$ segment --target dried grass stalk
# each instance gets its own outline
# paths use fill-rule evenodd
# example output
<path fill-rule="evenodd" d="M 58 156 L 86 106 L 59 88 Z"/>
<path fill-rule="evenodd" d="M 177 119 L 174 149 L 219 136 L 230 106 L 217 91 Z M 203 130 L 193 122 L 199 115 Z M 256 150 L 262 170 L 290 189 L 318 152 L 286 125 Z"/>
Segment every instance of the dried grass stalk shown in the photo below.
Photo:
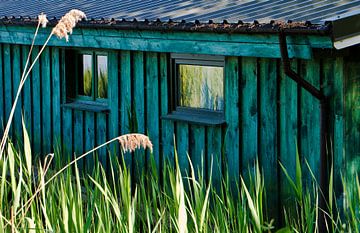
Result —
<path fill-rule="evenodd" d="M 77 22 L 85 18 L 87 18 L 86 17 L 85 13 L 79 10 L 73 9 L 63 16 L 55 27 L 53 28 L 52 33 L 56 35 L 59 39 L 65 38 L 67 42 L 69 38 L 69 35 L 67 34 L 72 34 L 73 29 L 76 25 Z"/>
<path fill-rule="evenodd" d="M 44 28 L 45 28 L 48 22 L 47 17 L 46 19 L 46 14 L 40 13 L 42 14 L 38 15 L 38 20 L 40 25 Z"/>
<path fill-rule="evenodd" d="M 133 133 L 131 134 L 126 134 L 119 137 L 118 138 L 119 142 L 121 145 L 123 151 L 126 152 L 132 152 L 136 150 L 137 149 L 142 149 L 140 148 L 146 149 L 150 149 L 151 153 L 153 150 L 153 146 L 149 138 L 146 136 L 142 134 Z"/>

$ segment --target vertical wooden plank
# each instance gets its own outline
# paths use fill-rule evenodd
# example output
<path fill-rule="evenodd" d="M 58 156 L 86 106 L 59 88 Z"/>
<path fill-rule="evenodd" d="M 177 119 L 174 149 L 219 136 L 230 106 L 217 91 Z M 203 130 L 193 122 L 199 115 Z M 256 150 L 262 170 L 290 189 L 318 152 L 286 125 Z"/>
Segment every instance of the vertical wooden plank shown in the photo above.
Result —
<path fill-rule="evenodd" d="M 207 145 L 207 156 L 206 154 L 207 160 L 207 173 L 208 171 L 207 179 L 210 180 L 210 175 L 213 175 L 212 176 L 212 183 L 218 192 L 220 190 L 222 179 L 222 167 L 221 146 L 222 142 L 221 127 L 216 127 L 210 126 L 212 127 L 207 127 L 206 133 Z M 210 170 L 213 173 L 211 174 L 210 174 Z M 211 161 L 212 162 L 212 168 L 211 166 Z"/>
<path fill-rule="evenodd" d="M 205 148 L 205 127 L 203 126 L 195 125 L 191 125 L 190 130 L 190 156 L 192 164 L 194 169 L 196 179 L 197 178 L 205 178 L 204 175 L 204 168 L 205 160 L 204 162 Z"/>
<path fill-rule="evenodd" d="M 60 80 L 60 55 L 59 48 L 52 48 L 51 51 L 51 74 L 52 102 L 52 119 L 53 139 L 52 146 L 55 148 L 60 148 L 61 144 L 61 109 Z"/>
<path fill-rule="evenodd" d="M 94 148 L 95 146 L 95 129 L 94 131 L 95 116 L 93 112 L 85 112 L 84 128 L 85 128 L 84 132 L 86 133 L 84 134 L 85 140 L 85 146 L 84 144 L 85 151 L 88 151 Z M 86 170 L 89 172 L 93 171 L 94 167 L 94 154 L 93 154 L 86 156 L 86 163 L 85 161 Z"/>
<path fill-rule="evenodd" d="M 32 123 L 33 131 L 33 150 L 35 154 L 41 154 L 41 97 L 40 74 L 40 64 L 38 60 L 33 67 L 31 74 L 32 88 L 32 102 L 33 110 L 32 108 L 33 116 L 33 125 Z M 33 62 L 35 58 L 39 52 L 39 47 L 35 46 L 33 49 L 31 56 Z"/>
<path fill-rule="evenodd" d="M 96 140 L 97 146 L 106 142 L 106 129 L 107 131 L 106 124 L 106 115 L 102 113 L 97 113 L 96 116 Z M 102 148 L 97 151 L 98 156 L 98 160 L 106 171 L 107 167 L 107 153 L 106 148 Z"/>
<path fill-rule="evenodd" d="M 50 48 L 45 48 L 41 56 L 41 112 L 42 116 L 41 120 L 42 140 L 42 153 L 45 155 L 51 151 L 51 146 L 52 138 L 51 127 L 52 123 L 51 118 L 52 107 L 51 106 L 51 69 L 50 58 L 51 60 L 50 53 Z"/>
<path fill-rule="evenodd" d="M 131 114 L 131 97 L 132 99 L 131 92 L 131 64 L 130 51 L 121 51 L 120 64 L 121 75 L 120 88 L 120 111 L 121 113 L 120 118 L 120 122 L 121 126 L 120 127 L 122 135 L 131 132 L 129 115 Z M 132 158 L 131 153 L 124 153 L 124 159 L 125 163 L 128 169 L 131 169 L 132 165 Z"/>
<path fill-rule="evenodd" d="M 277 145 L 277 64 L 275 59 L 260 59 L 260 73 L 259 98 L 260 96 L 259 105 L 260 120 L 259 125 L 259 147 L 260 166 L 263 170 L 264 182 L 266 192 L 268 193 L 267 198 L 267 208 L 269 211 L 269 219 L 274 217 L 277 225 L 278 203 L 277 204 L 278 196 L 278 184 L 277 175 L 278 161 L 277 154 L 278 156 Z"/>
<path fill-rule="evenodd" d="M 71 160 L 73 151 L 73 120 L 72 122 L 73 115 L 72 110 L 68 108 L 62 108 L 61 122 L 62 128 L 61 127 L 62 133 L 62 149 L 63 159 L 67 161 Z M 61 79 L 61 103 L 66 103 L 66 87 L 67 83 L 66 80 L 65 51 L 63 48 L 61 51 L 61 61 L 60 65 Z"/>
<path fill-rule="evenodd" d="M 31 75 L 30 73 L 29 75 L 23 86 L 23 108 L 24 120 L 27 131 L 31 141 L 32 141 L 32 105 L 31 88 L 31 84 L 32 80 Z M 28 59 L 29 51 L 30 48 L 27 46 L 22 46 L 21 49 L 22 56 L 21 60 L 22 60 L 21 64 L 22 70 L 23 72 L 27 59 Z M 29 66 L 31 64 L 28 64 L 28 68 Z"/>
<path fill-rule="evenodd" d="M 158 60 L 157 53 L 150 52 L 146 54 L 146 87 L 147 109 L 147 125 L 149 136 L 153 144 L 153 154 L 156 165 L 157 171 L 159 171 L 160 160 L 159 155 L 159 105 L 158 86 L 159 88 Z"/>
<path fill-rule="evenodd" d="M 80 156 L 83 152 L 84 144 L 84 133 L 83 126 L 84 128 L 83 117 L 83 112 L 79 110 L 74 110 L 74 147 L 75 155 L 76 157 Z M 78 165 L 79 170 L 83 171 L 84 166 L 84 162 L 83 160 L 79 160 L 77 165 Z"/>
<path fill-rule="evenodd" d="M 20 46 L 18 45 L 12 45 L 12 86 L 13 93 L 12 91 L 13 99 L 14 102 L 20 83 L 21 76 L 20 59 Z M 18 102 L 15 109 L 14 116 L 13 120 L 14 138 L 22 138 L 22 129 L 21 116 L 22 96 L 20 95 L 18 99 Z"/>
<path fill-rule="evenodd" d="M 239 90 L 241 94 L 240 97 L 240 104 L 241 126 L 240 124 L 241 132 L 241 137 L 240 141 L 241 147 L 242 174 L 245 180 L 248 180 L 249 172 L 254 174 L 255 169 L 254 165 L 257 158 L 258 150 L 257 152 L 258 142 L 258 120 L 257 91 L 257 77 L 258 73 L 257 68 L 257 62 L 256 58 L 250 58 L 244 57 L 241 62 L 242 68 L 241 82 Z"/>
<path fill-rule="evenodd" d="M 239 155 L 239 92 L 238 88 L 239 76 L 239 62 L 237 57 L 227 57 L 225 60 L 225 73 L 224 92 L 225 100 L 225 118 L 227 123 L 227 127 L 225 137 L 225 156 L 227 164 L 228 174 L 230 179 L 231 187 L 235 188 L 239 180 L 238 180 L 240 172 Z"/>
<path fill-rule="evenodd" d="M 345 79 L 345 121 L 345 154 L 346 158 L 345 165 L 347 167 L 346 174 L 348 178 L 353 178 L 356 172 L 359 173 L 360 143 L 360 97 L 359 93 L 360 87 L 360 60 L 358 54 L 357 56 L 359 50 L 354 50 L 351 54 L 346 60 L 345 73 L 346 78 Z"/>
<path fill-rule="evenodd" d="M 109 118 L 109 138 L 114 138 L 119 136 L 119 92 L 118 94 L 119 89 L 118 80 L 119 80 L 118 73 L 118 53 L 115 51 L 111 51 L 108 55 L 109 68 L 108 79 L 108 98 L 110 111 Z M 110 150 L 111 156 L 117 156 L 119 152 L 119 146 L 117 143 L 110 146 Z"/>
<path fill-rule="evenodd" d="M 8 44 L 4 44 L 3 47 L 3 56 L 4 62 L 3 60 L 4 66 L 3 65 L 4 71 L 4 78 L 3 76 L 4 82 L 4 104 L 5 112 L 4 129 L 6 125 L 11 111 L 12 103 L 12 76 L 11 63 L 12 65 L 11 56 L 10 45 Z M 9 132 L 10 136 L 12 131 L 13 126 L 12 126 Z"/>
<path fill-rule="evenodd" d="M 305 90 L 301 88 L 301 125 L 300 138 L 301 142 L 300 155 L 302 159 L 302 164 L 305 164 L 305 160 L 308 161 L 309 165 L 318 182 L 320 179 L 319 167 L 320 163 L 320 104 L 318 100 Z M 315 87 L 319 88 L 320 84 L 320 65 L 318 60 L 309 60 L 301 62 L 301 68 L 300 72 L 303 78 L 309 82 Z M 308 166 L 302 166 L 304 185 L 311 187 L 312 177 L 307 167 Z"/>
<path fill-rule="evenodd" d="M 161 120 L 161 142 L 163 158 L 163 163 L 174 164 L 174 122 L 166 120 Z M 169 101 L 168 88 L 169 79 L 168 74 L 168 69 L 169 67 L 167 55 L 164 53 L 160 53 L 160 72 L 159 70 L 160 77 L 160 88 L 161 110 L 161 115 L 164 116 L 169 113 L 168 105 L 169 107 L 168 99 Z"/>
<path fill-rule="evenodd" d="M 4 112 L 5 108 L 4 103 L 4 85 L 3 66 L 4 68 L 3 59 L 3 48 L 2 50 L 3 45 L 1 43 L 0 46 L 0 133 L 2 136 L 4 129 L 6 123 L 4 119 Z"/>
<path fill-rule="evenodd" d="M 189 145 L 189 131 L 187 123 L 181 122 L 177 122 L 176 125 L 176 145 L 177 149 L 178 163 L 182 176 L 186 176 L 188 174 L 189 170 L 189 163 L 187 155 L 188 155 Z"/>
<path fill-rule="evenodd" d="M 72 159 L 73 149 L 73 123 L 72 118 L 73 120 L 73 114 L 71 109 L 69 108 L 63 108 L 62 111 L 62 138 L 63 146 L 62 151 L 63 149 L 64 158 L 68 161 Z"/>
<path fill-rule="evenodd" d="M 133 53 L 132 69 L 133 79 L 133 90 L 134 94 L 133 99 L 133 115 L 134 113 L 133 119 L 137 122 L 134 122 L 134 132 L 145 133 L 145 106 L 144 99 L 145 95 L 144 93 L 145 89 L 144 76 L 144 53 L 137 51 Z M 145 154 L 142 149 L 135 151 L 134 156 L 134 175 L 136 179 L 140 177 L 142 172 L 144 171 L 145 165 Z"/>
<path fill-rule="evenodd" d="M 322 65 L 323 63 L 323 81 L 322 86 L 324 90 L 324 94 L 329 97 L 330 105 L 330 110 L 329 121 L 330 129 L 328 129 L 329 134 L 329 145 L 330 153 L 333 153 L 334 181 L 334 189 L 338 197 L 340 196 L 342 191 L 342 187 L 341 176 L 346 172 L 344 168 L 345 157 L 344 150 L 344 101 L 343 103 L 344 95 L 344 68 L 344 61 L 342 57 L 334 59 L 332 58 L 324 59 Z"/>
<path fill-rule="evenodd" d="M 298 87 L 296 83 L 284 74 L 282 65 L 280 68 L 280 80 L 279 89 L 280 93 L 279 120 L 280 134 L 279 153 L 280 161 L 285 168 L 292 179 L 296 178 L 295 177 L 295 165 L 297 149 L 298 125 Z M 280 169 L 280 201 L 279 212 L 282 213 L 283 206 L 287 207 L 293 205 L 293 200 L 288 198 L 293 192 L 283 171 Z M 292 61 L 291 68 L 296 71 L 297 69 L 297 61 Z"/>

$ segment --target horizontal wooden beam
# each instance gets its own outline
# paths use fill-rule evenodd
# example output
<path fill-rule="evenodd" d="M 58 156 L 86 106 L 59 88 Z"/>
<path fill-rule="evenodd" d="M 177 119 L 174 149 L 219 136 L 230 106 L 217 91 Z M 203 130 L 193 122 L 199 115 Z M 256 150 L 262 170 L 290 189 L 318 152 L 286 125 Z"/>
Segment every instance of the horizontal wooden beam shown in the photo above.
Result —
<path fill-rule="evenodd" d="M 80 47 L 106 49 L 131 50 L 159 52 L 188 53 L 233 56 L 265 57 L 274 58 L 281 58 L 277 34 L 227 34 L 190 32 L 166 32 L 144 31 L 127 31 L 111 29 L 76 29 L 68 42 L 59 39 L 54 36 L 49 42 L 49 46 L 74 47 Z M 299 58 L 308 59 L 312 57 L 312 48 L 332 48 L 331 38 L 320 36 L 312 36 L 292 36 L 288 38 L 288 49 L 290 58 Z M 0 25 L 0 43 L 23 44 L 31 44 L 34 34 L 35 28 L 26 26 L 10 26 Z M 51 29 L 40 29 L 35 45 L 42 45 L 49 34 Z"/>

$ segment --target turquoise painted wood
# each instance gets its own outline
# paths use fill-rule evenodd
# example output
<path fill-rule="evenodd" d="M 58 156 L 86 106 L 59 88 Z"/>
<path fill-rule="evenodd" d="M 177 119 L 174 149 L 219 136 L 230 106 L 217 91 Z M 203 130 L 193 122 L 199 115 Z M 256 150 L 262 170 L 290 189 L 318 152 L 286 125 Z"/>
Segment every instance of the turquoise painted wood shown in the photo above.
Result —
<path fill-rule="evenodd" d="M 6 123 L 9 118 L 10 113 L 12 105 L 12 85 L 11 80 L 12 82 L 11 71 L 11 66 L 12 62 L 11 59 L 11 51 L 10 53 L 11 48 L 9 44 L 4 44 L 3 47 L 3 55 L 4 63 L 3 67 L 4 73 L 4 104 L 3 108 L 5 109 L 5 117 Z M 12 127 L 9 132 L 12 132 Z"/>
<path fill-rule="evenodd" d="M 228 125 L 226 131 L 224 144 L 225 142 L 225 155 L 227 167 L 227 171 L 229 172 L 229 178 L 232 188 L 239 182 L 240 169 L 239 157 L 239 104 L 238 106 L 239 98 L 239 90 L 238 86 L 239 80 L 239 65 L 237 57 L 228 57 L 225 61 L 225 85 L 224 89 L 225 103 L 225 118 Z"/>
<path fill-rule="evenodd" d="M 85 138 L 84 130 L 83 126 L 84 126 L 83 112 L 79 110 L 74 110 L 73 114 L 74 114 L 73 118 L 74 136 L 74 153 L 75 155 L 73 159 L 80 156 L 83 152 L 84 144 L 84 136 Z M 84 160 L 79 160 L 77 164 L 78 168 L 82 170 L 84 167 Z"/>
<path fill-rule="evenodd" d="M 194 169 L 195 175 L 196 178 L 203 177 L 205 178 L 204 163 L 205 165 L 205 148 L 206 150 L 205 143 L 205 127 L 196 125 L 191 125 L 190 128 L 190 137 L 189 152 L 191 161 Z"/>
<path fill-rule="evenodd" d="M 41 129 L 42 137 L 42 151 L 43 155 L 51 151 L 51 143 L 53 135 L 51 131 L 52 127 L 51 113 L 52 109 L 51 102 L 51 67 L 50 60 L 51 62 L 50 53 L 50 49 L 46 47 L 41 56 L 40 65 L 41 63 L 41 77 L 40 84 L 42 92 L 41 93 L 41 109 L 40 111 L 42 119 Z"/>
<path fill-rule="evenodd" d="M 53 140 L 51 145 L 60 148 L 62 144 L 61 139 L 61 124 L 58 123 L 61 122 L 61 94 L 60 90 L 61 86 L 60 69 L 59 62 L 60 64 L 60 53 L 59 48 L 51 48 L 51 104 L 51 109 L 52 115 L 51 113 L 52 135 L 52 140 Z"/>
<path fill-rule="evenodd" d="M 277 74 L 278 73 L 276 60 L 266 59 L 259 59 L 260 67 L 259 88 L 258 92 L 259 98 L 259 138 L 258 149 L 259 165 L 261 166 L 264 177 L 265 187 L 268 194 L 267 205 L 270 211 L 269 216 L 274 216 L 276 223 L 278 220 L 277 216 L 278 212 L 277 210 L 278 202 L 279 186 L 277 180 L 273 178 L 278 176 L 278 149 L 277 134 L 278 136 L 277 117 L 278 111 L 277 102 L 273 100 L 278 98 L 277 87 L 278 83 Z"/>
<path fill-rule="evenodd" d="M 118 52 L 112 51 L 108 53 L 109 72 L 108 73 L 108 83 L 112 84 L 108 86 L 108 96 L 109 100 L 108 104 L 112 114 L 109 115 L 109 138 L 114 138 L 119 136 L 119 110 L 118 112 L 119 106 L 119 79 L 117 67 L 118 67 Z M 114 155 L 118 155 L 119 151 L 119 145 L 114 144 L 110 146 L 110 153 Z M 124 88 L 121 88 L 120 91 L 128 94 Z M 121 80 L 124 81 L 126 84 L 126 80 Z M 123 65 L 121 68 L 123 69 Z"/>
<path fill-rule="evenodd" d="M 31 141 L 33 147 L 32 124 L 32 109 L 31 82 L 32 82 L 31 78 L 31 74 L 30 74 L 25 83 L 23 89 L 23 110 L 24 122 L 29 134 L 30 140 Z M 21 62 L 21 68 L 22 66 L 21 72 L 23 72 L 30 51 L 30 47 L 28 46 L 22 46 L 21 49 L 21 57 L 22 55 Z"/>
<path fill-rule="evenodd" d="M 159 78 L 158 61 L 158 57 L 156 53 L 146 53 L 145 57 L 146 65 L 146 88 L 147 110 L 148 110 L 147 115 L 146 123 L 147 127 L 147 132 L 153 144 L 153 152 L 149 155 L 154 157 L 153 158 L 156 164 L 157 171 L 159 171 L 160 160 L 159 149 L 159 138 L 160 140 L 159 133 L 159 92 L 158 88 Z"/>
<path fill-rule="evenodd" d="M 131 66 L 130 51 L 122 51 L 120 57 L 120 74 L 121 72 L 120 79 L 121 77 L 120 86 L 120 110 L 121 114 L 120 119 L 120 130 L 121 134 L 131 133 L 130 124 L 130 119 L 132 106 L 131 103 Z M 125 163 L 129 169 L 131 169 L 132 157 L 131 153 L 123 153 Z"/>
<path fill-rule="evenodd" d="M 312 182 L 312 176 L 304 162 L 307 161 L 317 180 L 321 179 L 320 178 L 319 170 L 320 156 L 320 126 L 318 122 L 320 122 L 320 104 L 318 100 L 317 100 L 304 90 L 300 90 L 301 119 L 300 134 L 301 141 L 299 150 L 304 166 L 302 166 L 303 176 L 304 182 L 309 186 Z M 303 77 L 309 82 L 313 85 L 318 88 L 320 87 L 320 65 L 318 61 L 302 61 L 300 64 L 300 72 Z"/>
<path fill-rule="evenodd" d="M 32 84 L 32 104 L 33 108 L 32 111 L 33 126 L 32 124 L 33 131 L 32 136 L 33 134 L 33 146 L 32 150 L 35 154 L 40 155 L 42 154 L 41 149 L 42 144 L 41 133 L 41 124 L 42 126 L 41 117 L 41 92 L 38 90 L 41 90 L 40 69 L 40 64 L 38 61 L 34 66 L 32 70 L 31 78 Z M 34 61 L 36 56 L 39 52 L 39 47 L 34 47 L 31 55 L 32 61 Z M 72 143 L 72 142 L 69 144 L 65 144 L 71 147 Z"/>
<path fill-rule="evenodd" d="M 12 52 L 11 56 L 12 62 L 12 80 L 13 78 L 12 87 L 12 96 L 13 94 L 12 102 L 14 102 L 20 83 L 21 75 L 20 53 L 20 47 L 19 45 L 15 45 L 13 46 L 12 47 Z M 13 121 L 13 132 L 16 140 L 18 138 L 20 139 L 22 136 L 22 127 L 21 123 L 22 119 L 21 112 L 22 100 L 22 96 L 20 95 L 15 109 Z"/>
<path fill-rule="evenodd" d="M 175 164 L 174 155 L 174 124 L 166 120 L 161 120 L 161 139 L 162 153 L 163 159 L 162 157 L 163 164 L 167 163 L 171 164 Z M 162 53 L 159 58 L 160 64 L 159 68 L 160 82 L 160 91 L 161 107 L 160 105 L 161 111 L 160 110 L 161 116 L 167 115 L 169 111 L 169 102 L 168 97 L 169 93 L 168 86 L 168 81 L 171 77 L 168 73 L 170 63 L 169 65 L 167 54 Z"/>
<path fill-rule="evenodd" d="M 3 47 L 1 43 L 0 46 L 0 84 L 2 84 L 2 86 L 0 88 L 0 104 L 2 104 L 2 106 L 0 108 L 0 134 L 3 134 L 4 128 L 4 126 L 6 123 L 4 119 L 4 91 L 3 86 L 4 82 L 3 69 L 4 65 L 3 64 Z"/>
<path fill-rule="evenodd" d="M 222 128 L 220 127 L 207 127 L 206 130 L 206 137 L 207 141 L 206 150 L 206 160 L 207 176 L 207 180 L 211 179 L 212 183 L 216 187 L 217 191 L 220 191 L 221 184 L 223 176 L 222 175 L 222 147 L 223 143 L 222 139 L 223 137 L 222 132 Z"/>
<path fill-rule="evenodd" d="M 241 63 L 242 71 L 240 81 L 239 93 L 242 93 L 239 97 L 240 105 L 240 115 L 242 120 L 240 122 L 240 128 L 241 136 L 240 143 L 241 147 L 240 151 L 241 159 L 241 170 L 245 181 L 249 181 L 249 175 L 254 174 L 255 168 L 255 164 L 258 153 L 258 90 L 257 92 L 258 84 L 258 75 L 257 58 L 242 58 Z"/>
<path fill-rule="evenodd" d="M 295 160 L 297 151 L 298 139 L 298 92 L 298 88 L 297 84 L 288 77 L 282 72 L 280 74 L 280 94 L 279 99 L 280 103 L 279 110 L 279 136 L 280 140 L 279 147 L 279 160 L 283 166 L 287 169 L 288 173 L 293 180 L 295 177 Z M 285 175 L 283 171 L 280 168 L 280 182 L 280 201 L 281 206 L 293 206 L 293 201 L 289 198 L 293 193 Z M 292 69 L 296 71 L 297 69 L 297 61 L 293 61 L 291 64 Z M 282 65 L 279 69 L 283 70 Z"/>
<path fill-rule="evenodd" d="M 251 56 L 279 58 L 280 54 L 278 39 L 277 35 L 265 36 L 260 36 L 259 41 L 256 35 L 250 41 L 248 36 L 245 38 L 230 38 L 226 36 L 219 44 L 219 38 L 214 38 L 216 35 L 210 35 L 208 40 L 197 39 L 197 37 L 204 38 L 200 33 L 194 33 L 190 38 L 189 34 L 179 33 L 175 33 L 169 39 L 159 33 L 155 36 L 144 36 L 130 32 L 118 33 L 114 35 L 114 31 L 97 35 L 83 29 L 71 36 L 69 42 L 57 39 L 55 36 L 49 41 L 49 46 L 66 46 L 87 47 L 108 49 L 131 50 L 137 50 L 153 52 L 169 52 L 206 54 L 236 56 Z M 309 59 L 312 55 L 311 47 L 331 47 L 331 40 L 320 37 L 310 37 L 306 39 L 317 41 L 312 43 L 302 39 L 296 38 L 288 43 L 289 57 L 293 57 Z M 0 42 L 7 43 L 31 44 L 33 36 L 33 31 L 15 28 L 10 28 L 3 26 L 0 29 Z M 49 34 L 47 30 L 43 30 L 38 35 L 35 44 L 40 45 L 45 42 Z M 320 45 L 319 41 L 323 41 L 325 45 Z M 266 38 L 271 39 L 266 41 Z M 11 32 L 12 29 L 16 30 Z"/>
<path fill-rule="evenodd" d="M 140 133 L 145 133 L 145 99 L 144 93 L 145 89 L 144 74 L 144 53 L 136 51 L 132 55 L 132 62 L 133 84 L 134 93 L 133 98 L 133 112 L 132 110 L 133 116 L 132 116 L 134 123 L 134 127 L 133 131 Z M 145 174 L 146 162 L 146 156 L 145 152 L 142 148 L 141 150 L 135 151 L 134 156 L 137 159 L 134 159 L 134 169 L 135 179 L 138 179 L 143 174 Z"/>
<path fill-rule="evenodd" d="M 96 116 L 96 145 L 100 145 L 106 142 L 107 138 L 106 134 L 107 130 L 106 124 L 107 118 L 106 120 L 106 115 L 102 113 L 97 113 Z M 102 167 L 106 170 L 108 167 L 107 161 L 108 162 L 107 156 L 107 152 L 106 148 L 102 148 L 97 151 L 98 161 L 101 163 Z"/>
<path fill-rule="evenodd" d="M 95 126 L 95 113 L 91 112 L 85 112 L 85 117 L 84 122 L 85 126 L 85 142 L 84 147 L 85 147 L 84 151 L 88 151 L 95 147 L 95 135 L 96 131 Z M 88 155 L 85 160 L 85 166 L 88 171 L 92 171 L 94 167 L 95 153 L 91 153 L 93 154 Z"/>
<path fill-rule="evenodd" d="M 175 132 L 176 144 L 176 148 L 178 163 L 180 170 L 183 175 L 187 175 L 190 174 L 189 171 L 189 162 L 188 158 L 189 146 L 189 140 L 188 142 L 189 136 L 189 125 L 183 122 L 178 122 L 175 124 L 176 134 Z"/>

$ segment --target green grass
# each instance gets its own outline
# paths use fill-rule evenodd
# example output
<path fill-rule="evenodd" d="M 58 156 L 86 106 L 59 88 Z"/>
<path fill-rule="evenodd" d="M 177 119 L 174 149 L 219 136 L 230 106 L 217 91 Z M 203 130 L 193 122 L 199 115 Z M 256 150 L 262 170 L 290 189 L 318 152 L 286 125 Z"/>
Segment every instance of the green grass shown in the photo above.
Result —
<path fill-rule="evenodd" d="M 154 161 L 150 159 L 148 167 L 140 177 L 134 178 L 126 167 L 122 166 L 123 162 L 111 157 L 110 169 L 106 173 L 98 162 L 91 174 L 81 174 L 75 164 L 56 177 L 48 184 L 44 186 L 61 165 L 56 159 L 52 162 L 52 156 L 48 156 L 42 163 L 36 162 L 32 159 L 30 144 L 26 131 L 24 131 L 24 148 L 17 150 L 9 141 L 6 155 L 0 164 L 0 232 L 165 232 L 197 232 L 201 233 L 212 232 L 276 232 L 272 220 L 265 217 L 265 196 L 264 181 L 257 163 L 256 171 L 247 184 L 240 178 L 236 190 L 231 190 L 227 173 L 218 192 L 210 181 L 206 183 L 201 175 L 195 173 L 191 163 L 189 174 L 181 174 L 179 167 L 167 164 L 161 174 L 157 173 Z M 299 157 L 297 161 L 296 177 L 294 181 L 289 177 L 289 183 L 293 189 L 296 202 L 296 212 L 285 211 L 286 226 L 277 232 L 317 232 L 316 224 L 317 216 L 317 201 L 320 195 L 316 186 L 311 189 L 303 188 Z M 341 209 L 336 206 L 330 207 L 337 210 L 330 214 L 332 221 L 328 226 L 335 232 L 359 232 L 360 186 L 358 176 L 355 181 L 349 182 L 344 177 L 344 204 Z M 56 153 L 53 157 L 60 157 Z M 285 174 L 287 169 L 283 167 Z M 332 193 L 332 185 L 329 192 Z"/>

